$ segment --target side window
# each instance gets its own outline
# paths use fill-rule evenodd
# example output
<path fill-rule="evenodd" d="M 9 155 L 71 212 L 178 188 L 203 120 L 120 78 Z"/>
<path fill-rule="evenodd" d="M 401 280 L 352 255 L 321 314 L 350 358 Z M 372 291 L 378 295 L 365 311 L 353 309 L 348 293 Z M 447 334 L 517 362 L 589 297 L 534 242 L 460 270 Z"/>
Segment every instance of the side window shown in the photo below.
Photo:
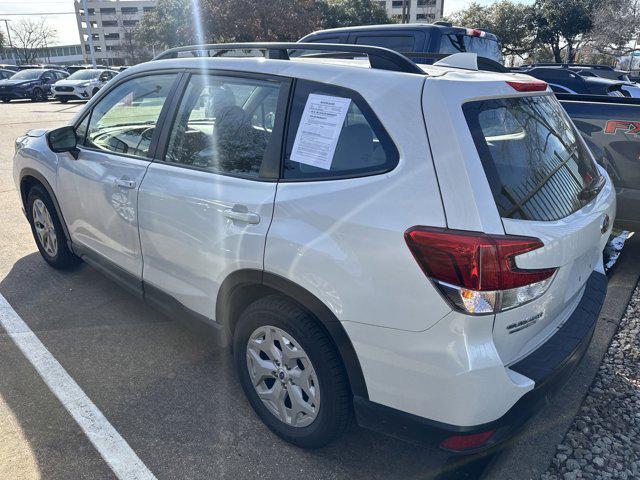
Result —
<path fill-rule="evenodd" d="M 383 47 L 402 52 L 414 52 L 415 37 L 411 35 L 382 35 L 380 36 L 366 35 L 356 37 L 356 44 L 363 45 L 367 45 Z"/>
<path fill-rule="evenodd" d="M 109 152 L 144 157 L 148 156 L 152 137 L 161 111 L 176 76 L 175 74 L 161 74 L 134 78 L 119 85 L 107 93 L 95 106 L 92 111 L 84 145 L 88 147 Z"/>
<path fill-rule="evenodd" d="M 283 178 L 300 180 L 327 179 L 370 175 L 390 171 L 397 165 L 399 154 L 391 139 L 378 119 L 360 95 L 347 89 L 309 81 L 298 81 L 292 105 L 287 139 Z"/>
<path fill-rule="evenodd" d="M 284 84 L 279 81 L 198 74 L 190 78 L 179 107 L 169 140 L 165 161 L 176 164 L 203 169 L 213 172 L 241 176 L 258 177 L 265 157 L 271 151 L 270 146 L 279 143 L 280 135 L 272 135 L 276 121 L 282 122 L 278 107 Z"/>

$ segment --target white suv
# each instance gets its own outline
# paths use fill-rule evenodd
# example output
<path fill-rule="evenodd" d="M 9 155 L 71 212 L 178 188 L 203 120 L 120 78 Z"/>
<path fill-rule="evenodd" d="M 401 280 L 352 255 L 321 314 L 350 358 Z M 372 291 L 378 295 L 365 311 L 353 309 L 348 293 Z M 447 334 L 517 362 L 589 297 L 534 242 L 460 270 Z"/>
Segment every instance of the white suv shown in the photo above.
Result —
<path fill-rule="evenodd" d="M 55 99 L 59 100 L 61 103 L 65 103 L 72 99 L 81 100 L 88 100 L 93 96 L 110 80 L 116 76 L 118 72 L 106 69 L 80 69 L 72 74 L 68 77 L 55 83 L 52 87 L 52 93 Z"/>
<path fill-rule="evenodd" d="M 232 345 L 239 378 L 250 403 L 264 422 L 285 440 L 307 448 L 325 445 L 344 430 L 354 412 L 359 424 L 403 438 L 438 443 L 445 451 L 474 452 L 504 440 L 575 366 L 588 346 L 606 290 L 601 257 L 615 214 L 615 193 L 607 174 L 597 164 L 547 85 L 524 75 L 470 71 L 473 53 L 445 59 L 445 65 L 420 67 L 398 53 L 376 47 L 314 44 L 239 44 L 186 47 L 165 52 L 160 59 L 128 69 L 91 100 L 69 126 L 48 132 L 34 131 L 17 140 L 13 171 L 36 242 L 45 260 L 54 267 L 67 267 L 83 259 L 170 315 L 195 317 L 214 327 L 224 345 Z"/>

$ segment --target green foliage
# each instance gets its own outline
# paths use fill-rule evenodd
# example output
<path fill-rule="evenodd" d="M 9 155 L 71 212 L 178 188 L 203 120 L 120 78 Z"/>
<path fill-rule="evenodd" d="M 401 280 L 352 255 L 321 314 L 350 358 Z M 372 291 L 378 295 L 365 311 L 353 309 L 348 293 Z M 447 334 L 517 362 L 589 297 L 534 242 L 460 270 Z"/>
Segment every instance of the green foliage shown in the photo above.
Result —
<path fill-rule="evenodd" d="M 449 19 L 456 25 L 472 28 L 478 28 L 495 34 L 501 42 L 504 55 L 522 55 L 532 50 L 535 37 L 532 34 L 531 27 L 533 12 L 533 7 L 508 0 L 502 0 L 487 6 L 473 2 L 465 9 L 457 12 Z"/>
<path fill-rule="evenodd" d="M 378 2 L 374 0 L 329 0 L 316 2 L 317 7 L 323 12 L 323 28 L 332 28 L 359 25 L 368 25 L 393 23 L 386 13 L 386 9 Z"/>
<path fill-rule="evenodd" d="M 376 0 L 201 0 L 199 15 L 204 42 L 259 41 L 294 41 L 315 30 L 343 26 L 390 23 L 385 10 Z M 136 39 L 146 45 L 164 49 L 196 42 L 195 17 L 190 0 L 159 0 L 155 10 L 144 15 L 135 33 Z"/>
<path fill-rule="evenodd" d="M 181 45 L 192 43 L 195 37 L 194 32 L 191 9 L 189 0 L 158 0 L 156 8 L 152 11 L 144 14 L 134 34 L 135 39 L 141 43 L 150 47 L 169 48 Z"/>

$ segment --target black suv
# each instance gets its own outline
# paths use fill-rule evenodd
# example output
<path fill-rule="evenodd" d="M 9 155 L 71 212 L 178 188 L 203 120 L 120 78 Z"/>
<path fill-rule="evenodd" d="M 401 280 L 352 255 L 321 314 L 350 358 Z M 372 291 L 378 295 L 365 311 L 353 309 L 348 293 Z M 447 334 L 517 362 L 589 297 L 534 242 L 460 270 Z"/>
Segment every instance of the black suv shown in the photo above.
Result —
<path fill-rule="evenodd" d="M 493 34 L 477 29 L 457 27 L 447 22 L 436 22 L 432 24 L 394 24 L 347 27 L 323 30 L 314 32 L 302 38 L 299 42 L 326 43 L 338 43 L 368 45 L 384 47 L 404 53 L 412 53 L 417 54 L 424 53 L 448 55 L 461 52 L 471 52 L 500 63 L 503 61 L 499 39 Z"/>

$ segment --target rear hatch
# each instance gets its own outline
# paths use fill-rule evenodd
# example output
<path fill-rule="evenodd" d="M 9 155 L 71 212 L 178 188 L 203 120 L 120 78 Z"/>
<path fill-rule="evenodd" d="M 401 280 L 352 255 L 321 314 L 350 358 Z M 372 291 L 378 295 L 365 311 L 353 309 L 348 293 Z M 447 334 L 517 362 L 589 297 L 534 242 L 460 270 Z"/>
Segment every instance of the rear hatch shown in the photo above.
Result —
<path fill-rule="evenodd" d="M 615 194 L 564 110 L 552 94 L 478 100 L 464 103 L 463 110 L 499 213 L 505 234 L 538 238 L 544 246 L 514 257 L 514 269 L 556 269 L 546 292 L 534 300 L 496 313 L 494 323 L 494 342 L 505 365 L 515 362 L 540 346 L 567 320 L 581 298 L 587 280 L 595 268 L 601 265 L 603 249 L 608 238 L 615 214 Z"/>

